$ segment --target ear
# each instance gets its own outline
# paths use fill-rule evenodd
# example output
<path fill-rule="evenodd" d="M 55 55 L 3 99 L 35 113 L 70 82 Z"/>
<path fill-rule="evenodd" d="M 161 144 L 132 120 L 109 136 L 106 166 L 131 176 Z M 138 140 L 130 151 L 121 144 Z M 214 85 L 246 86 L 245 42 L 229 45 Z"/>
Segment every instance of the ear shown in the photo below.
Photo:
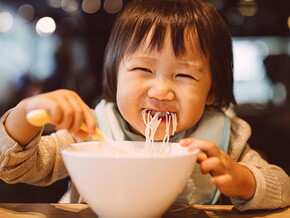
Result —
<path fill-rule="evenodd" d="M 207 97 L 206 101 L 206 105 L 210 105 L 214 104 L 216 99 L 214 93 L 211 91 L 210 91 Z"/>

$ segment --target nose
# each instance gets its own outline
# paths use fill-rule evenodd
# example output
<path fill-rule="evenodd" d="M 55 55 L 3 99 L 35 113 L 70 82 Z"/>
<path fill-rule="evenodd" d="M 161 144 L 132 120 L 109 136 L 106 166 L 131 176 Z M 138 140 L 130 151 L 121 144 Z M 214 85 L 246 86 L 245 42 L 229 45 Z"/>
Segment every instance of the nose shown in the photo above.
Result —
<path fill-rule="evenodd" d="M 158 79 L 156 78 L 154 82 L 152 84 L 148 91 L 148 96 L 152 98 L 154 98 L 158 100 L 170 100 L 168 101 L 174 100 L 175 96 L 173 89 L 173 84 L 167 80 L 163 79 Z"/>

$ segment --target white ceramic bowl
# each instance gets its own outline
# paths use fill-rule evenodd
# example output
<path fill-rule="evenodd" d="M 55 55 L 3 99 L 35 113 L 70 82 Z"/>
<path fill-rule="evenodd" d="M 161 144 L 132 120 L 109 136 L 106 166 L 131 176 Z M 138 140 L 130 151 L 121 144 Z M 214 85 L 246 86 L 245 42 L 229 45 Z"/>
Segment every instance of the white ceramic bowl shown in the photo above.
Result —
<path fill-rule="evenodd" d="M 138 218 L 161 217 L 182 191 L 193 168 L 196 160 L 196 152 L 190 152 L 176 143 L 169 143 L 170 149 L 169 154 L 163 155 L 153 155 L 143 154 L 140 151 L 145 142 L 113 142 L 120 146 L 128 147 L 134 153 L 128 154 L 111 146 L 102 145 L 98 142 L 86 142 L 69 145 L 64 147 L 61 152 L 66 166 L 71 178 L 79 192 L 95 213 L 100 217 L 111 218 L 115 217 L 122 218 Z M 160 143 L 156 143 L 158 147 Z"/>

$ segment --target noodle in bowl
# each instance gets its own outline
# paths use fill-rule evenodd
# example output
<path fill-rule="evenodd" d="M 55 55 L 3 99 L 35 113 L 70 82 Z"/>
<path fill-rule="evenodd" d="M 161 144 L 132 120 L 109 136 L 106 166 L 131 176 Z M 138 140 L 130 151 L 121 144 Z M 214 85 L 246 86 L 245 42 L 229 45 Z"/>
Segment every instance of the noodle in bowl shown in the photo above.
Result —
<path fill-rule="evenodd" d="M 182 147 L 177 143 L 166 143 L 166 153 L 152 153 L 144 152 L 145 142 L 138 141 L 116 141 L 114 142 L 86 142 L 73 144 L 63 147 L 61 151 L 65 164 L 71 178 L 77 189 L 85 201 L 99 217 L 111 218 L 115 217 L 134 218 L 161 217 L 182 191 L 188 179 L 191 174 L 196 161 L 197 151 L 188 152 L 187 148 Z M 165 145 L 161 142 L 155 142 L 157 148 Z M 121 147 L 126 149 L 120 149 Z"/>

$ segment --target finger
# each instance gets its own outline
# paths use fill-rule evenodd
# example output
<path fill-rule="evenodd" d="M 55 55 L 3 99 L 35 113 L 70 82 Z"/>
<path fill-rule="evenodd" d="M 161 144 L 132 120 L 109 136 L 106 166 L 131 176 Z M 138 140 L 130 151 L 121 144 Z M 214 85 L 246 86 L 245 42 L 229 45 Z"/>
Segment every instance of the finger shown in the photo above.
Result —
<path fill-rule="evenodd" d="M 59 105 L 60 110 L 62 115 L 62 117 L 60 121 L 56 126 L 56 129 L 69 129 L 71 126 L 73 122 L 74 117 L 74 113 L 73 108 L 70 103 L 66 96 L 59 96 L 58 97 L 54 97 L 55 101 L 57 101 Z M 60 95 L 62 94 L 61 92 Z"/>
<path fill-rule="evenodd" d="M 51 105 L 50 108 L 47 109 L 49 114 L 50 114 L 50 117 L 52 124 L 57 125 L 60 123 L 61 123 L 62 119 L 63 119 L 63 115 L 62 110 L 60 106 L 57 102 L 58 101 L 56 101 L 52 99 L 50 105 Z"/>
<path fill-rule="evenodd" d="M 212 183 L 221 188 L 223 188 L 227 186 L 232 186 L 230 185 L 234 183 L 232 182 L 234 182 L 232 177 L 228 174 L 223 174 L 218 176 L 212 177 Z"/>
<path fill-rule="evenodd" d="M 80 105 L 82 113 L 81 116 L 82 114 L 81 120 L 81 124 L 85 124 L 87 131 L 90 134 L 88 135 L 92 135 L 95 134 L 96 128 L 96 122 L 95 118 L 92 113 L 90 108 L 84 103 L 82 99 L 78 97 L 77 99 L 78 103 L 78 105 Z"/>
<path fill-rule="evenodd" d="M 46 93 L 47 94 L 41 94 L 37 96 L 31 97 L 26 100 L 27 107 L 26 111 L 27 113 L 33 110 L 38 109 L 43 109 L 47 111 L 49 113 L 51 122 L 53 124 L 57 124 L 61 121 L 62 117 L 62 113 L 61 108 L 59 105 L 59 104 L 50 94 Z"/>
<path fill-rule="evenodd" d="M 219 176 L 213 177 L 212 178 L 212 183 L 217 186 L 217 188 L 221 191 L 223 195 L 229 196 L 236 195 L 236 192 L 234 188 L 234 182 L 235 182 L 232 177 L 228 174 L 224 174 Z"/>
<path fill-rule="evenodd" d="M 210 157 L 212 158 L 209 158 L 200 163 L 200 166 L 202 173 L 206 174 L 209 173 L 213 176 L 215 176 L 220 175 L 225 173 L 224 167 L 223 166 L 219 158 L 215 157 Z"/>
<path fill-rule="evenodd" d="M 187 146 L 189 147 L 189 150 L 193 150 L 198 149 L 202 151 L 206 154 L 209 159 L 209 157 L 213 157 L 215 156 L 219 157 L 221 153 L 220 154 L 220 150 L 213 142 L 206 140 L 193 138 L 189 138 L 184 141 L 182 141 L 182 146 L 186 145 Z"/>
<path fill-rule="evenodd" d="M 68 100 L 72 108 L 73 112 L 73 119 L 70 127 L 68 127 L 68 131 L 73 133 L 77 132 L 80 128 L 80 127 L 84 121 L 84 113 L 83 106 L 81 106 L 85 103 L 75 94 L 75 95 L 73 94 L 72 96 L 68 98 Z"/>
<path fill-rule="evenodd" d="M 61 115 L 61 117 L 58 121 L 54 123 L 56 127 L 56 129 L 68 129 L 71 125 L 73 121 L 73 110 L 70 103 L 68 99 L 72 92 L 72 91 L 61 89 L 62 90 L 58 90 L 48 93 L 48 97 L 49 97 L 54 100 L 57 104 L 57 108 L 56 108 L 52 111 L 51 115 L 52 121 L 54 118 L 54 113 L 57 113 Z"/>
<path fill-rule="evenodd" d="M 89 133 L 81 130 L 80 130 L 76 132 L 75 131 L 74 135 L 79 138 L 82 139 L 87 139 L 89 135 Z"/>
<path fill-rule="evenodd" d="M 85 124 L 88 130 L 87 130 L 90 134 L 94 134 L 95 132 L 96 127 L 96 123 L 94 118 L 89 108 L 83 101 L 79 96 L 79 95 L 72 91 L 64 90 L 59 93 L 64 96 L 60 99 L 64 102 L 61 102 L 61 107 L 68 107 L 68 109 L 64 111 L 62 123 L 59 128 L 64 128 L 69 130 L 69 131 L 74 133 L 74 132 L 78 131 L 83 123 Z"/>
<path fill-rule="evenodd" d="M 88 106 L 84 105 L 83 107 L 85 107 L 84 110 L 85 111 L 84 116 L 84 121 L 88 131 L 90 135 L 91 135 L 95 134 L 96 128 L 97 127 L 95 118 L 92 113 Z"/>
<path fill-rule="evenodd" d="M 200 153 L 202 152 L 198 153 L 197 159 L 197 163 L 199 163 L 199 164 L 207 159 L 207 155 L 204 153 Z"/>
<path fill-rule="evenodd" d="M 189 147 L 191 144 L 193 140 L 192 138 L 184 138 L 186 139 L 181 139 L 179 142 L 181 146 L 185 147 Z"/>

